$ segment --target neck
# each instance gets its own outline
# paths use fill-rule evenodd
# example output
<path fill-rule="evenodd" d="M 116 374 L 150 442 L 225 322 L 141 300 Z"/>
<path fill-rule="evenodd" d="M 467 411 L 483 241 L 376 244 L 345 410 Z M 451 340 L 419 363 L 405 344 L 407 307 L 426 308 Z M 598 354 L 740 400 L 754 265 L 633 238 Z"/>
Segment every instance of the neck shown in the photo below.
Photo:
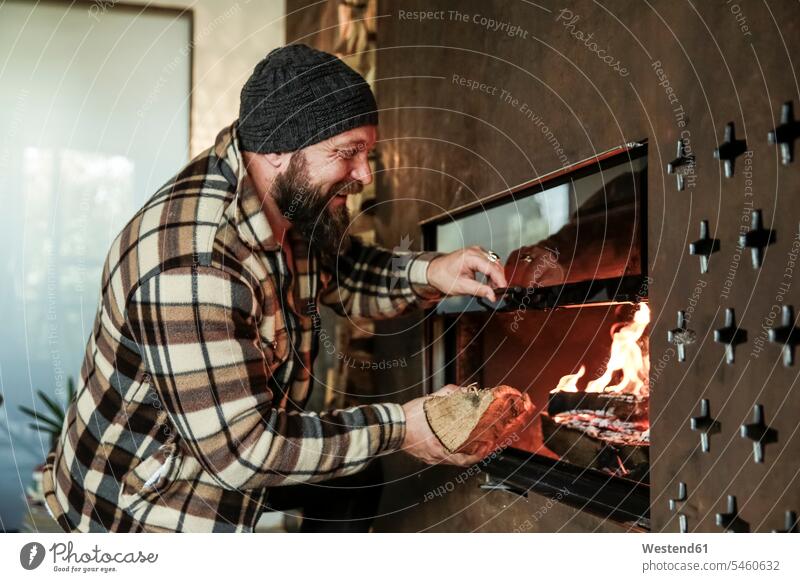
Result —
<path fill-rule="evenodd" d="M 259 192 L 259 196 L 262 201 L 262 209 L 265 214 L 276 241 L 283 246 L 288 232 L 292 227 L 292 223 L 285 217 L 278 207 L 274 199 L 271 195 Z"/>

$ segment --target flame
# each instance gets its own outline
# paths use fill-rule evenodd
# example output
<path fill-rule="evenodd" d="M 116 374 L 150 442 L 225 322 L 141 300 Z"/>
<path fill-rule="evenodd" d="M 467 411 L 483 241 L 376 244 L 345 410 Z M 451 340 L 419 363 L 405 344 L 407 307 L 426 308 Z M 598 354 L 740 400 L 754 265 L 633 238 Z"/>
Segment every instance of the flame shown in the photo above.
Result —
<path fill-rule="evenodd" d="M 608 361 L 602 375 L 587 384 L 586 392 L 630 393 L 640 397 L 649 397 L 649 358 L 643 352 L 639 342 L 650 320 L 650 310 L 646 303 L 642 302 L 635 313 L 632 321 L 628 323 L 618 323 L 611 327 L 612 344 Z M 577 392 L 577 382 L 586 373 L 583 364 L 577 373 L 563 376 L 552 393 L 560 391 Z M 622 373 L 618 384 L 609 385 L 616 372 Z"/>
<path fill-rule="evenodd" d="M 576 374 L 569 374 L 564 376 L 560 379 L 559 383 L 555 389 L 550 392 L 566 391 L 571 392 L 578 392 L 577 386 L 577 382 L 585 373 L 585 366 L 582 365 Z"/>

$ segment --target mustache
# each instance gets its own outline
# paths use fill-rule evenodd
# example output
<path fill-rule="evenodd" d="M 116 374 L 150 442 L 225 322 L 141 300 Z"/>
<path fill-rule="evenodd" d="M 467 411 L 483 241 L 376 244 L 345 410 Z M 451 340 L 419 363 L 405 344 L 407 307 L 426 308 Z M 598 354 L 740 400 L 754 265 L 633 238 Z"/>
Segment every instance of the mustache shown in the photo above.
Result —
<path fill-rule="evenodd" d="M 337 195 L 343 195 L 358 194 L 363 191 L 363 185 L 357 179 L 345 182 L 340 182 L 331 187 L 330 198 L 332 198 Z"/>

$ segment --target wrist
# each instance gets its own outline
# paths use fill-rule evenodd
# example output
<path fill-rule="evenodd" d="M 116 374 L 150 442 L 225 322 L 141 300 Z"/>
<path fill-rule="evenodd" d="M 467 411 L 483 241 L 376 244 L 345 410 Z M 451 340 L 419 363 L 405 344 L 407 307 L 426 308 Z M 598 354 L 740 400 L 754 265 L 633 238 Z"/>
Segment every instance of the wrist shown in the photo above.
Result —
<path fill-rule="evenodd" d="M 410 286 L 413 292 L 419 297 L 426 300 L 437 300 L 442 299 L 445 295 L 441 290 L 431 283 L 430 278 L 430 272 L 432 263 L 444 254 L 442 253 L 429 251 L 419 253 L 411 259 L 409 266 L 408 277 Z"/>

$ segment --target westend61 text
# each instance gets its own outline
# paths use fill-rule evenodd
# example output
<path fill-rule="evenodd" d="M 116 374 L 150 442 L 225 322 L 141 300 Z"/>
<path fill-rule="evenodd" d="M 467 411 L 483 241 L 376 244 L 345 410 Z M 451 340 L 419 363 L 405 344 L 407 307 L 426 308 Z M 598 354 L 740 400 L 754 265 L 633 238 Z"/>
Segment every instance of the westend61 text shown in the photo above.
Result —
<path fill-rule="evenodd" d="M 693 543 L 695 544 L 684 544 L 678 545 L 666 544 L 662 545 L 652 544 L 642 544 L 643 553 L 708 553 L 708 548 L 707 544 Z"/>

